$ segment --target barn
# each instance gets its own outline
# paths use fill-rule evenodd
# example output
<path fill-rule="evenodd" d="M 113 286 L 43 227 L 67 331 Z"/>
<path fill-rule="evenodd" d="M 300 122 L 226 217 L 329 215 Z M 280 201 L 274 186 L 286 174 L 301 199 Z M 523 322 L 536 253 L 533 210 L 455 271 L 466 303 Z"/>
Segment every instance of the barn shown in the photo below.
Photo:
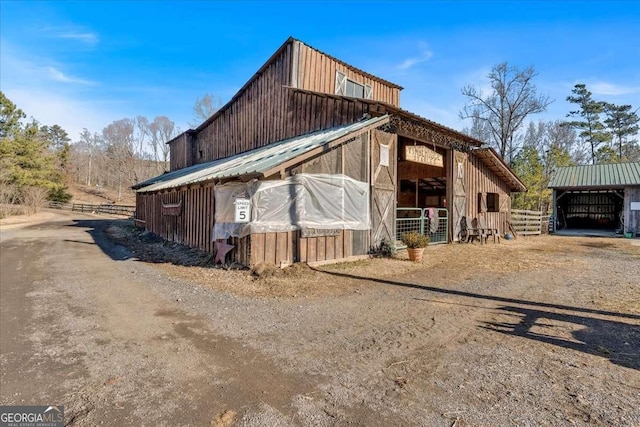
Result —
<path fill-rule="evenodd" d="M 527 189 L 496 152 L 478 140 L 400 108 L 400 86 L 359 69 L 290 37 L 225 105 L 196 129 L 191 129 L 170 141 L 170 172 L 136 185 L 136 224 L 167 239 L 220 254 L 228 252 L 225 259 L 249 266 L 265 262 L 281 266 L 296 262 L 323 263 L 365 257 L 385 240 L 395 242 L 401 232 L 412 229 L 431 235 L 433 244 L 460 240 L 462 224 L 478 219 L 503 234 L 511 215 L 511 192 Z"/>
<path fill-rule="evenodd" d="M 630 163 L 604 164 L 562 167 L 558 168 L 553 175 L 549 185 L 553 192 L 553 198 L 554 232 L 565 229 L 574 230 L 603 230 L 612 232 L 625 233 L 632 236 L 640 236 L 640 161 Z"/>

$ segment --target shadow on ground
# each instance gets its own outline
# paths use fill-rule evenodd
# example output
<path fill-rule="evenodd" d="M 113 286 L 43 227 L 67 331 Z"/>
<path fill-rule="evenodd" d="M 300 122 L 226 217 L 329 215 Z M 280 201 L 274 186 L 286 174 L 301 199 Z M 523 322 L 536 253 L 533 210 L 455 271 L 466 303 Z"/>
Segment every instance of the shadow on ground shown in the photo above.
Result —
<path fill-rule="evenodd" d="M 613 363 L 634 369 L 640 370 L 640 325 L 616 320 L 609 320 L 583 315 L 588 314 L 613 317 L 620 319 L 629 319 L 640 320 L 640 315 L 556 304 L 495 296 L 385 279 L 371 278 L 339 272 L 316 270 L 325 274 L 376 282 L 384 284 L 422 290 L 430 293 L 443 294 L 483 301 L 490 301 L 509 304 L 497 307 L 500 313 L 514 317 L 514 322 L 486 322 L 480 327 L 491 331 L 521 337 L 607 358 Z M 459 305 L 478 307 L 471 304 L 461 303 Z M 550 310 L 566 311 L 570 313 L 558 313 Z M 526 307 L 518 307 L 514 305 L 521 305 Z M 549 310 L 537 309 L 544 308 Z"/>
<path fill-rule="evenodd" d="M 617 320 L 600 319 L 589 315 L 607 316 L 622 319 L 640 320 L 640 315 L 573 306 L 488 295 L 379 278 L 371 278 L 347 273 L 313 269 L 324 274 L 359 280 L 371 281 L 387 285 L 416 289 L 431 293 L 460 297 L 460 304 L 465 306 L 464 298 L 506 304 L 497 307 L 500 313 L 514 319 L 510 322 L 485 322 L 481 327 L 490 331 L 524 338 L 607 358 L 613 363 L 640 371 L 640 326 Z M 131 259 L 152 263 L 169 263 L 186 266 L 211 266 L 211 254 L 167 241 L 156 235 L 135 231 L 130 220 L 110 219 L 84 220 L 75 220 L 68 226 L 84 228 L 103 252 L 116 261 Z M 132 232 L 119 235 L 118 230 L 128 230 Z M 550 310 L 558 310 L 569 313 L 560 313 Z M 77 241 L 69 241 L 73 243 L 88 243 Z M 116 231 L 111 233 L 110 226 Z"/>
<path fill-rule="evenodd" d="M 119 261 L 130 259 L 148 263 L 170 263 L 175 265 L 213 267 L 212 260 L 213 254 L 176 243 L 170 242 L 152 233 L 142 231 L 136 228 L 131 220 L 125 219 L 77 219 L 68 226 L 84 228 L 101 250 L 114 260 Z"/>
<path fill-rule="evenodd" d="M 577 315 L 551 312 L 511 306 L 503 306 L 498 309 L 513 318 L 513 322 L 488 322 L 482 327 L 488 330 L 529 339 L 607 358 L 613 363 L 630 368 L 640 370 L 640 326 L 621 322 Z"/>

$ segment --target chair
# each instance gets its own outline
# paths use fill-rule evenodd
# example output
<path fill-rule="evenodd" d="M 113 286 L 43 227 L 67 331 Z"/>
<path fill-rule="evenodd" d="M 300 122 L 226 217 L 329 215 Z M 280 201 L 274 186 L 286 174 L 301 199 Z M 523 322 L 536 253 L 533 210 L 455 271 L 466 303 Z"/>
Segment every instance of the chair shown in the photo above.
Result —
<path fill-rule="evenodd" d="M 475 225 L 471 227 L 468 226 L 466 217 L 462 215 L 460 222 L 461 229 L 459 233 L 459 237 L 461 242 L 465 242 L 470 243 L 477 238 L 482 245 L 484 239 L 486 242 L 486 237 L 480 228 Z M 474 222 L 478 221 L 475 218 L 473 221 Z"/>
<path fill-rule="evenodd" d="M 496 237 L 497 239 L 497 243 L 500 243 L 500 235 L 497 228 L 488 228 L 485 223 L 484 218 L 480 217 L 478 220 L 478 227 L 482 230 L 484 235 L 485 235 L 485 241 L 488 237 L 489 236 L 493 236 L 493 240 L 495 244 L 496 242 Z"/>

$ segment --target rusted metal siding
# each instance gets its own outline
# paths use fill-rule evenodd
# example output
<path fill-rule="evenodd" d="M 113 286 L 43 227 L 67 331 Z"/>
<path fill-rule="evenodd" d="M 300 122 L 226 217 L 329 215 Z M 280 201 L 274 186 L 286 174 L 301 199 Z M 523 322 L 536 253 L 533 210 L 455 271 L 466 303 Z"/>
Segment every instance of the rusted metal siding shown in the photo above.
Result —
<path fill-rule="evenodd" d="M 336 72 L 339 71 L 345 74 L 347 78 L 363 85 L 369 85 L 372 89 L 372 99 L 380 101 L 399 107 L 399 98 L 400 88 L 357 69 L 298 41 L 294 41 L 295 48 L 294 62 L 295 60 L 294 70 L 298 73 L 293 75 L 292 86 L 302 89 L 331 94 L 335 94 L 336 78 Z"/>
<path fill-rule="evenodd" d="M 466 206 L 467 218 L 469 225 L 474 218 L 484 217 L 485 225 L 490 228 L 497 228 L 500 234 L 504 234 L 508 229 L 506 222 L 510 219 L 511 203 L 510 191 L 508 185 L 495 174 L 477 157 L 470 153 L 467 158 L 465 170 Z M 481 206 L 482 195 L 486 196 L 487 193 L 497 193 L 499 198 L 499 212 L 486 212 L 486 206 Z M 453 174 L 457 173 L 454 169 Z"/>

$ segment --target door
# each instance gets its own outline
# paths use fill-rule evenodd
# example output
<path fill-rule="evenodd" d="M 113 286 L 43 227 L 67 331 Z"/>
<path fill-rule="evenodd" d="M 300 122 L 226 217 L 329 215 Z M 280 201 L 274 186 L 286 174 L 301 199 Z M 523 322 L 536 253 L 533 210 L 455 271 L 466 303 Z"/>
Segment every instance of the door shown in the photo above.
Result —
<path fill-rule="evenodd" d="M 451 219 L 453 226 L 453 232 L 452 241 L 459 241 L 461 228 L 460 222 L 462 217 L 466 215 L 466 189 L 465 178 L 467 157 L 467 153 L 459 152 L 454 150 L 452 176 L 453 174 L 453 198 Z"/>
<path fill-rule="evenodd" d="M 372 193 L 371 197 L 372 217 L 371 246 L 378 246 L 383 238 L 391 242 L 395 242 L 396 191 L 397 171 L 397 135 L 388 133 L 378 130 L 372 130 L 371 135 L 371 177 Z"/>

